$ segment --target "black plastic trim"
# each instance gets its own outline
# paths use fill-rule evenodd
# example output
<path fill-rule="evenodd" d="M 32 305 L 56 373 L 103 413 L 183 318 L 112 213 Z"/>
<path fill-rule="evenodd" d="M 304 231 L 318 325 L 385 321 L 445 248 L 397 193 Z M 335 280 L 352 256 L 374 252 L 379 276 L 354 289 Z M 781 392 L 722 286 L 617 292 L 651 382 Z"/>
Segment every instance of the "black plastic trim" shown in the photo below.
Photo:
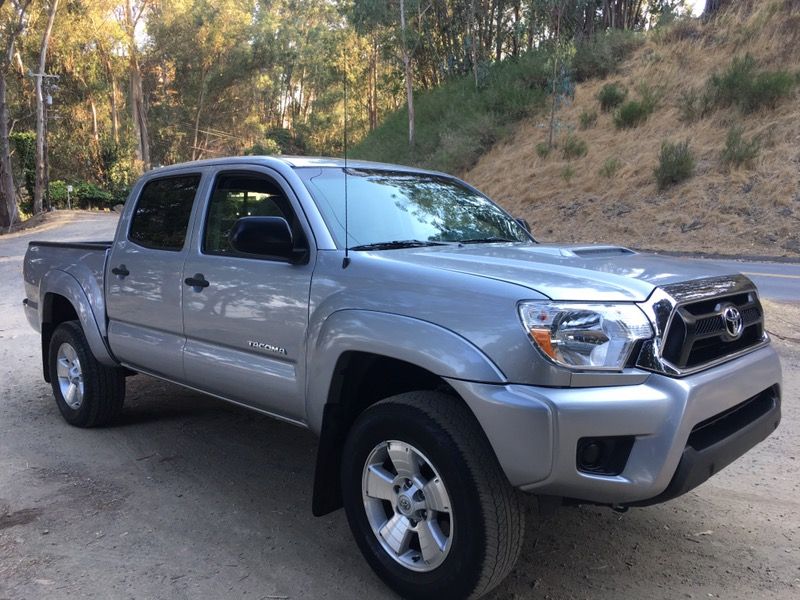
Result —
<path fill-rule="evenodd" d="M 107 250 L 113 245 L 113 241 L 80 242 L 67 242 L 45 241 L 30 241 L 28 245 L 30 246 L 40 246 L 89 250 Z"/>

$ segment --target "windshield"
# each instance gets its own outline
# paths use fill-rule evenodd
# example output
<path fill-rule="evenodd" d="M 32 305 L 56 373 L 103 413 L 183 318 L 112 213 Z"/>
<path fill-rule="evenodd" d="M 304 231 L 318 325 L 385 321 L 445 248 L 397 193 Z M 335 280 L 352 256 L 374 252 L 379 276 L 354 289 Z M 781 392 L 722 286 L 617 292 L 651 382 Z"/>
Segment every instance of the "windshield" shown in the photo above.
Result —
<path fill-rule="evenodd" d="M 354 249 L 379 249 L 378 245 L 401 241 L 395 248 L 413 242 L 433 243 L 454 242 L 532 242 L 531 238 L 519 224 L 486 198 L 455 180 L 443 176 L 380 170 L 349 168 L 347 172 L 348 200 L 348 245 Z M 344 168 L 300 168 L 296 171 L 306 184 L 339 248 L 345 247 L 344 180 Z"/>

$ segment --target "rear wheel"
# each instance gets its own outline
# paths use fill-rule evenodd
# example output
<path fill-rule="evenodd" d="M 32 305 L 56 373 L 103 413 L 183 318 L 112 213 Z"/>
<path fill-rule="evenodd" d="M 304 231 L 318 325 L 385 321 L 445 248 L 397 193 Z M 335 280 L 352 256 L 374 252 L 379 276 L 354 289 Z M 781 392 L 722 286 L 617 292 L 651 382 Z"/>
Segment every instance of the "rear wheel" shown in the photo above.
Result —
<path fill-rule="evenodd" d="M 93 355 L 78 321 L 69 321 L 58 325 L 51 338 L 49 349 L 49 369 L 52 387 L 56 402 L 64 419 L 70 424 L 81 427 L 90 427 L 106 425 L 119 413 L 124 402 L 125 388 L 125 378 L 121 369 L 107 367 L 99 363 Z"/>
<path fill-rule="evenodd" d="M 398 395 L 373 405 L 360 415 L 350 432 L 343 452 L 342 489 L 348 520 L 359 547 L 370 565 L 384 581 L 405 598 L 460 598 L 481 596 L 501 582 L 515 564 L 522 544 L 524 520 L 518 494 L 508 483 L 487 440 L 471 413 L 457 398 L 436 392 L 415 392 Z"/>

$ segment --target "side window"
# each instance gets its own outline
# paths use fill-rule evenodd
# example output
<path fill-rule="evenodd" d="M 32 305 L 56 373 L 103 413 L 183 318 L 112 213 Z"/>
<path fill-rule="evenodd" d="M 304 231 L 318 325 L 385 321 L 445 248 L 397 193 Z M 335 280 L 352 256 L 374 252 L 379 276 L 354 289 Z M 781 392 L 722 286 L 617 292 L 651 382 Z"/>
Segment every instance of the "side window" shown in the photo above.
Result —
<path fill-rule="evenodd" d="M 273 216 L 285 218 L 292 229 L 296 247 L 304 245 L 304 236 L 290 203 L 279 186 L 267 178 L 252 174 L 222 174 L 217 179 L 209 204 L 203 240 L 203 252 L 207 254 L 238 255 L 229 243 L 229 234 L 234 224 L 239 218 L 249 216 Z"/>
<path fill-rule="evenodd" d="M 133 242 L 142 246 L 159 250 L 178 251 L 182 249 L 185 241 L 190 215 L 201 177 L 200 175 L 187 175 L 152 180 L 145 185 L 139 197 L 133 216 L 128 237 Z"/>

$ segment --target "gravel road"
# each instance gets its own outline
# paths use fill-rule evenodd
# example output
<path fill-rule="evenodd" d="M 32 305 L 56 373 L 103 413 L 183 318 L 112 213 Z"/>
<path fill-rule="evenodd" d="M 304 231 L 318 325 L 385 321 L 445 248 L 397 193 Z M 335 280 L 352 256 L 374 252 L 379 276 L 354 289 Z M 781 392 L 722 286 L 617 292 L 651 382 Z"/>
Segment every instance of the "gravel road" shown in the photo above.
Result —
<path fill-rule="evenodd" d="M 120 598 L 287 598 L 394 598 L 365 564 L 352 541 L 342 510 L 323 518 L 311 517 L 310 507 L 316 439 L 307 432 L 140 375 L 128 380 L 128 400 L 120 423 L 107 429 L 79 430 L 64 424 L 40 371 L 38 337 L 22 316 L 21 260 L 29 239 L 109 239 L 113 232 L 114 217 L 99 215 L 54 223 L 48 231 L 0 236 L 0 599 L 81 598 L 115 599 Z M 727 598 L 800 598 L 800 345 L 778 340 L 785 373 L 784 421 L 772 437 L 694 492 L 666 504 L 620 514 L 598 507 L 566 508 L 547 518 L 540 517 L 531 501 L 526 545 L 515 571 L 495 593 L 494 598 Z M 797 323 L 800 311 L 795 307 L 775 305 Z"/>

